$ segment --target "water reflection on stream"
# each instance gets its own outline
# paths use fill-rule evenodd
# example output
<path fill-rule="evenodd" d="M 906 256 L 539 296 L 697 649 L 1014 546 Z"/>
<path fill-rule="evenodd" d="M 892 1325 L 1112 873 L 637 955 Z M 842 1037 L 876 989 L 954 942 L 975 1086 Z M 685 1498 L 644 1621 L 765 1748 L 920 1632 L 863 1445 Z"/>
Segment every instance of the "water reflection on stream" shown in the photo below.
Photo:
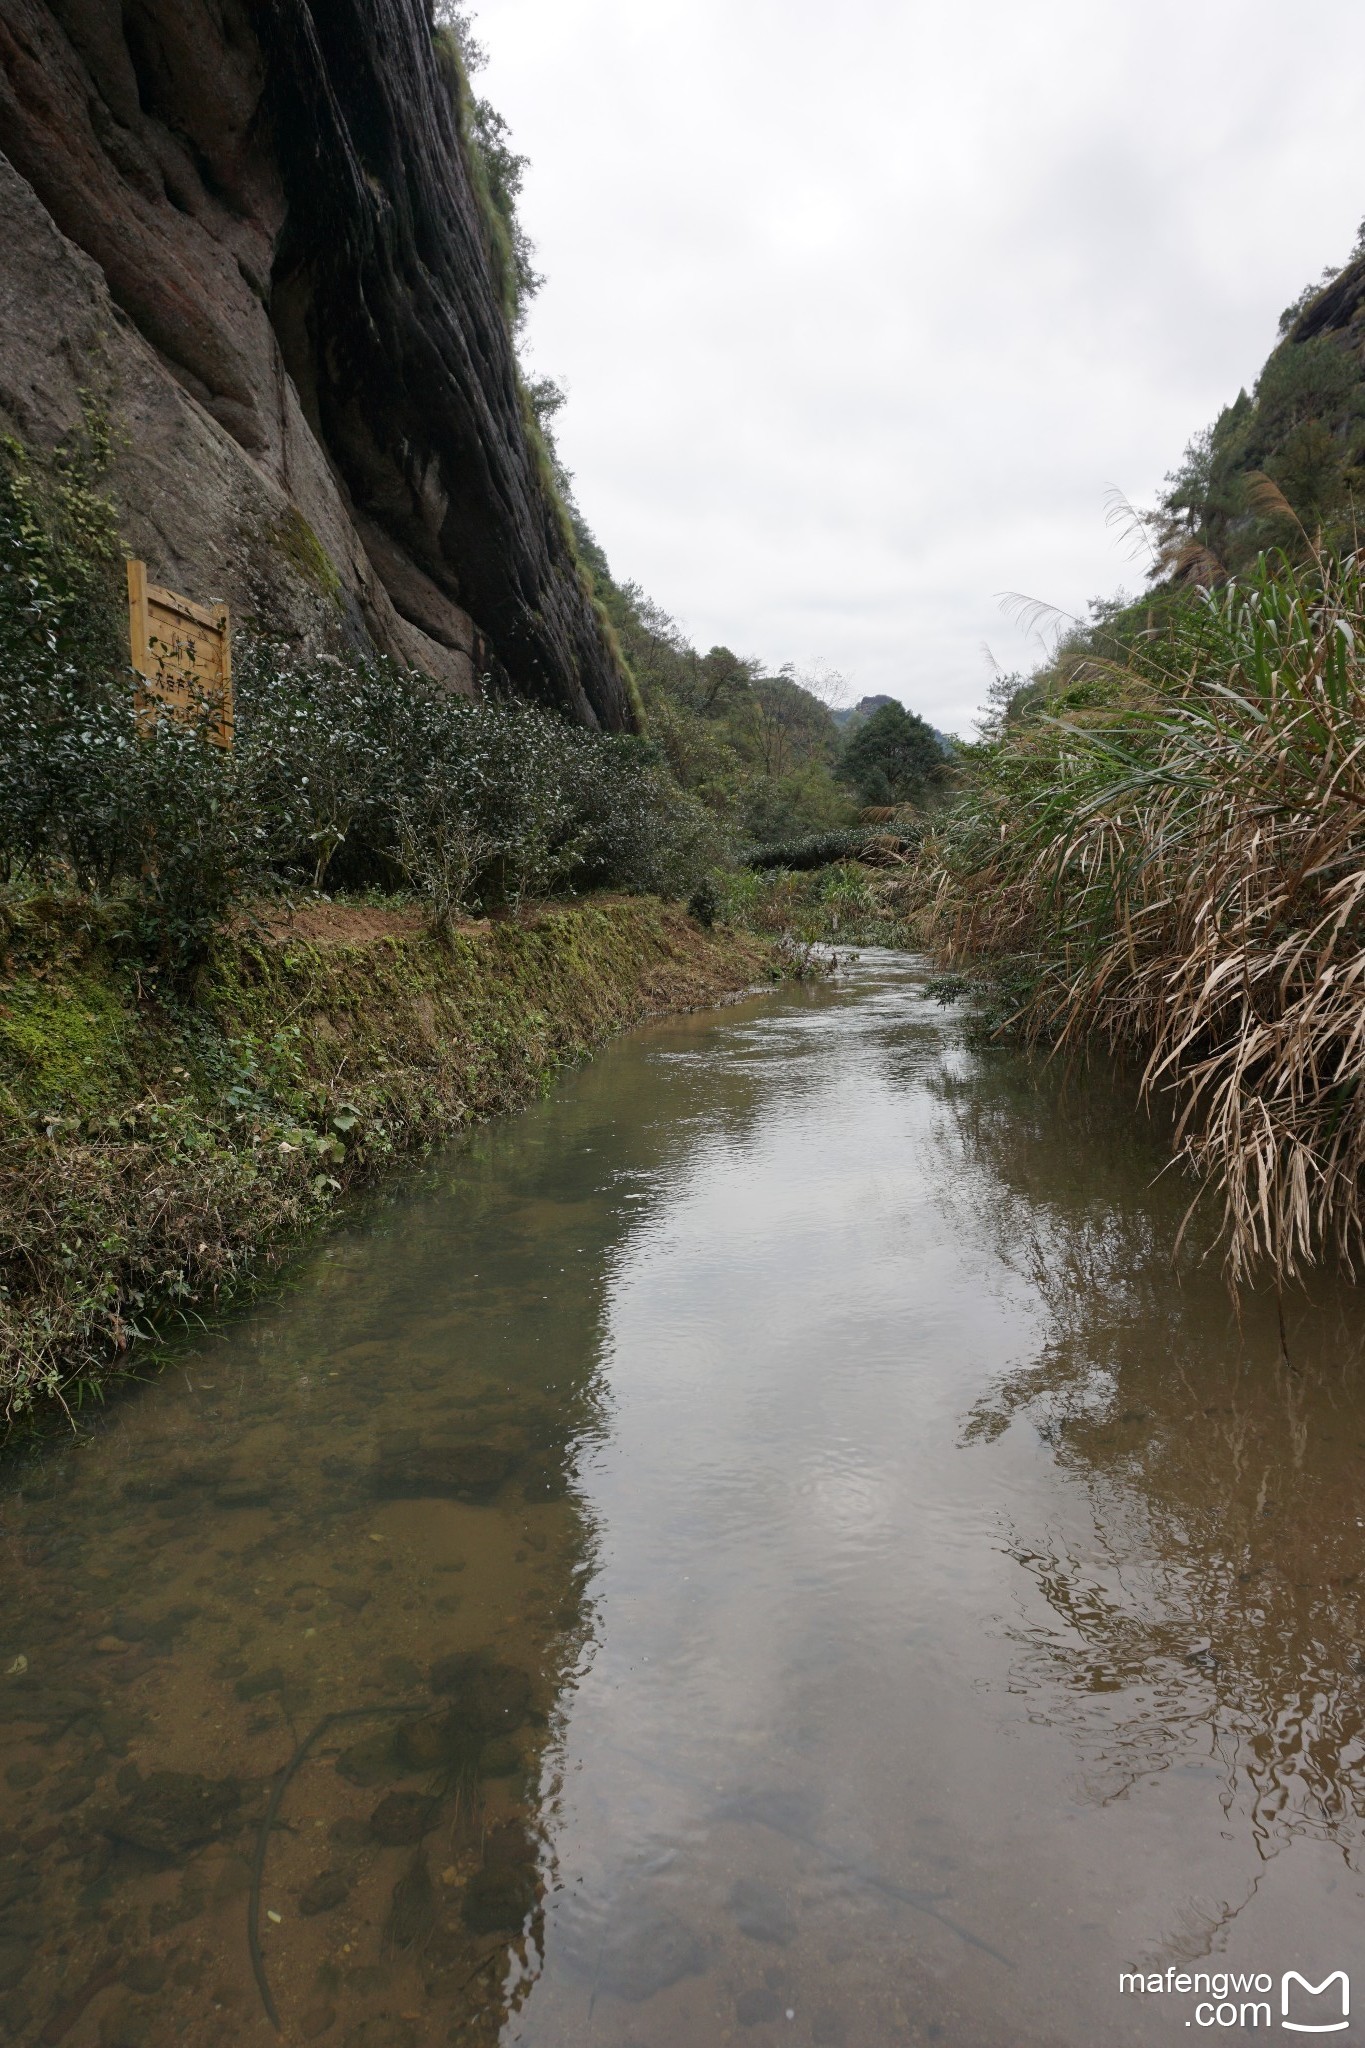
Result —
<path fill-rule="evenodd" d="M 969 1054 L 905 961 L 869 954 L 842 983 L 655 1026 L 614 1048 L 538 1108 L 438 1158 L 311 1257 L 284 1299 L 195 1344 L 93 1432 L 0 1481 L 0 2032 L 56 2048 L 188 2048 L 275 2040 L 247 1952 L 251 1868 L 277 1773 L 330 1715 L 284 1792 L 260 1883 L 261 1961 L 286 2039 L 361 2048 L 524 2042 L 539 2048 L 706 2048 L 727 2041 L 1006 2048 L 1161 2042 L 1192 2019 L 1191 1999 L 1118 1994 L 1120 1969 L 1256 1970 L 1278 1974 L 1351 1969 L 1362 1920 L 1362 1295 L 1341 1287 L 1286 1306 L 1286 1357 L 1272 1301 L 1233 1314 L 1216 1273 L 1170 1269 L 1182 1201 L 1120 1085 Z"/>

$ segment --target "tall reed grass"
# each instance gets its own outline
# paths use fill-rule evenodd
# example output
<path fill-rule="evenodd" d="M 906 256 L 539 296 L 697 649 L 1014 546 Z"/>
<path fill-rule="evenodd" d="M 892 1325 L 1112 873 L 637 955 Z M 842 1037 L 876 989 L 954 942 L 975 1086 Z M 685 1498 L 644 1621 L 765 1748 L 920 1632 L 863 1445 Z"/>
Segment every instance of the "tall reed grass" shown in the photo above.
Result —
<path fill-rule="evenodd" d="M 1305 567 L 1262 557 L 1248 578 L 1199 595 L 1121 665 L 1097 659 L 1077 675 L 1069 700 L 991 735 L 970 761 L 964 795 L 925 849 L 930 933 L 952 965 L 989 964 L 1013 994 L 1016 1019 L 1030 1035 L 1069 1045 L 1092 1033 L 1143 1058 L 1143 1091 L 1174 1098 L 1178 1153 L 1220 1197 L 1227 1268 L 1237 1283 L 1266 1267 L 1284 1279 L 1331 1255 L 1356 1274 L 1365 1269 L 1365 593 L 1363 560 L 1315 555 Z"/>

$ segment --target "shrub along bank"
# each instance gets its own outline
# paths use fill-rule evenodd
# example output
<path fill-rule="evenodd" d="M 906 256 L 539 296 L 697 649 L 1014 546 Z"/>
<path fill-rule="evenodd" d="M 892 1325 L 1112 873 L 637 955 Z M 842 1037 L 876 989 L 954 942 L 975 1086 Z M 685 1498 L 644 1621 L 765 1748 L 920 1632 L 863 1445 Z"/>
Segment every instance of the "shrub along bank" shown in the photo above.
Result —
<path fill-rule="evenodd" d="M 121 548 L 112 509 L 99 494 L 102 448 L 96 435 L 39 463 L 17 442 L 0 440 L 0 885 L 75 887 L 116 912 L 147 970 L 172 979 L 192 973 L 235 904 L 276 887 L 415 891 L 438 924 L 550 893 L 608 888 L 686 895 L 720 850 L 712 815 L 672 780 L 649 740 L 590 732 L 527 704 L 457 698 L 422 674 L 349 650 L 310 655 L 239 634 L 235 649 L 236 745 L 227 753 L 183 721 L 136 714 L 128 656 Z"/>
<path fill-rule="evenodd" d="M 556 1070 L 650 1013 L 709 1004 L 767 977 L 771 950 L 745 933 L 706 933 L 681 911 L 642 897 L 540 907 L 437 934 L 421 912 L 321 903 L 240 923 L 213 939 L 192 990 L 147 984 L 115 911 L 78 899 L 37 898 L 0 912 L 0 1415 L 6 1428 L 60 1401 L 72 1407 L 120 1373 L 134 1339 L 214 1311 L 247 1283 L 266 1275 L 343 1194 L 407 1150 L 534 1097 Z"/>

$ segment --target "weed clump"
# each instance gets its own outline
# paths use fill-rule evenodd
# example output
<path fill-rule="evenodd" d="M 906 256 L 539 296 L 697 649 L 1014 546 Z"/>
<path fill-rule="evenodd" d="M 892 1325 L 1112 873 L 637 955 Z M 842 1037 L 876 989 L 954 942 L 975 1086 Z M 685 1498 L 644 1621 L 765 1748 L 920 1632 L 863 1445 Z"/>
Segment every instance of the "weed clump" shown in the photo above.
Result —
<path fill-rule="evenodd" d="M 903 949 L 921 942 L 912 914 L 915 883 L 905 865 L 892 869 L 870 867 L 860 859 L 844 859 L 814 869 L 751 867 L 719 878 L 717 922 L 776 941 L 786 956 L 839 946 L 878 946 Z"/>

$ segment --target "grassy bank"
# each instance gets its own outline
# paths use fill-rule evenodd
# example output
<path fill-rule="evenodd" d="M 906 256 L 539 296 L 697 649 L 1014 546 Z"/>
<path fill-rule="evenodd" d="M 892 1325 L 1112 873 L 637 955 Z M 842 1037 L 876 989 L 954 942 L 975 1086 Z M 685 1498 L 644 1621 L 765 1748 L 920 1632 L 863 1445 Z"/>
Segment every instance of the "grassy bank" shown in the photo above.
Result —
<path fill-rule="evenodd" d="M 57 1401 L 75 1406 L 125 1369 L 131 1345 L 182 1317 L 206 1316 L 278 1264 L 352 1187 L 406 1151 L 533 1098 L 556 1070 L 650 1013 L 707 1005 L 767 976 L 770 950 L 751 934 L 703 931 L 681 911 L 647 898 L 589 900 L 461 926 L 443 940 L 417 912 L 326 904 L 244 919 L 216 939 L 191 991 L 156 993 L 87 903 L 38 897 L 0 911 L 0 1413 L 8 1426 Z"/>

